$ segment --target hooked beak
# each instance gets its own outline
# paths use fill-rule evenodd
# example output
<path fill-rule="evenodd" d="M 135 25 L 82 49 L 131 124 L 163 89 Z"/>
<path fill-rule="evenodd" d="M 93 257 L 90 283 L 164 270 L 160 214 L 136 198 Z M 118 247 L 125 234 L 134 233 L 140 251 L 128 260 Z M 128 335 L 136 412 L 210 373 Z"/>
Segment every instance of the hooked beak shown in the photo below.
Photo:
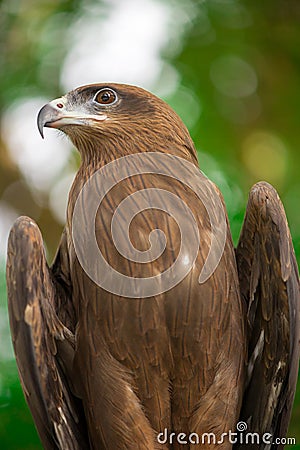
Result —
<path fill-rule="evenodd" d="M 38 128 L 42 138 L 44 138 L 44 133 L 43 131 L 44 127 L 55 127 L 55 124 L 60 121 L 63 117 L 63 116 L 60 111 L 60 107 L 59 106 L 55 106 L 50 103 L 48 103 L 42 107 L 38 114 L 37 120 Z"/>
<path fill-rule="evenodd" d="M 44 127 L 54 128 L 61 129 L 65 126 L 70 125 L 88 125 L 90 121 L 103 121 L 107 119 L 107 116 L 104 114 L 87 114 L 86 112 L 73 110 L 68 110 L 66 106 L 66 101 L 64 97 L 53 100 L 47 104 L 42 107 L 38 114 L 37 121 L 38 129 L 43 139 L 44 137 L 44 133 L 43 131 Z"/>

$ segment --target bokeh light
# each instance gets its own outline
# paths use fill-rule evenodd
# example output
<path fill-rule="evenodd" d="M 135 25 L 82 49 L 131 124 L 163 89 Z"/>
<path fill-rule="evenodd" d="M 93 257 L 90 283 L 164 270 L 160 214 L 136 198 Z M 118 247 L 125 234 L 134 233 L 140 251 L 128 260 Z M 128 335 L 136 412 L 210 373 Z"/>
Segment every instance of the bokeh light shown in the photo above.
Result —
<path fill-rule="evenodd" d="M 96 81 L 112 81 L 134 84 L 150 89 L 157 83 L 162 74 L 168 78 L 168 82 L 163 84 L 166 90 L 164 94 L 172 92 L 177 87 L 177 78 L 171 68 L 166 69 L 165 63 L 160 55 L 165 48 L 168 53 L 173 55 L 180 50 L 180 45 L 185 28 L 191 21 L 193 12 L 190 2 L 181 3 L 146 0 L 142 2 L 138 0 L 127 0 L 121 1 L 115 0 L 110 2 L 99 3 L 95 2 L 89 8 L 84 7 L 81 15 L 68 30 L 69 49 L 65 58 L 61 74 L 61 84 L 66 91 L 70 90 L 79 85 L 92 83 Z"/>
<path fill-rule="evenodd" d="M 242 145 L 242 158 L 245 166 L 256 180 L 264 180 L 281 187 L 287 174 L 288 162 L 288 152 L 285 145 L 280 138 L 273 133 L 264 131 L 254 131 L 248 136 L 247 136 Z"/>

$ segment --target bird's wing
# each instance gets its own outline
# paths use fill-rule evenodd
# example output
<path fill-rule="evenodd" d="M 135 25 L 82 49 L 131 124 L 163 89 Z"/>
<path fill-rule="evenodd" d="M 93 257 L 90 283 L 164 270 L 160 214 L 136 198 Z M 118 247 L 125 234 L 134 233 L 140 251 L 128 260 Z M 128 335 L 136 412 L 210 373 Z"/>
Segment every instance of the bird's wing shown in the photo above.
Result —
<path fill-rule="evenodd" d="M 87 441 L 84 435 L 84 427 L 78 412 L 79 408 L 66 380 L 66 373 L 62 368 L 71 364 L 74 352 L 74 334 L 62 323 L 57 314 L 57 308 L 66 302 L 64 291 L 46 262 L 41 234 L 36 224 L 30 219 L 26 217 L 20 217 L 13 226 L 10 235 L 8 244 L 7 277 L 9 316 L 13 343 L 22 387 L 42 442 L 45 449 L 69 449 L 76 450 L 88 448 Z M 58 262 L 54 267 L 58 273 Z M 61 259 L 58 252 L 57 260 Z"/>
<path fill-rule="evenodd" d="M 236 253 L 240 284 L 241 294 L 247 305 L 249 334 L 248 339 L 248 360 L 247 375 L 240 419 L 247 422 L 249 432 L 268 433 L 273 434 L 273 440 L 277 437 L 284 437 L 287 432 L 293 401 L 297 379 L 299 356 L 299 306 L 300 302 L 298 269 L 284 208 L 275 189 L 267 183 L 259 182 L 251 189 L 244 222 Z M 258 448 L 268 448 L 261 444 Z M 279 445 L 271 448 L 281 448 Z"/>

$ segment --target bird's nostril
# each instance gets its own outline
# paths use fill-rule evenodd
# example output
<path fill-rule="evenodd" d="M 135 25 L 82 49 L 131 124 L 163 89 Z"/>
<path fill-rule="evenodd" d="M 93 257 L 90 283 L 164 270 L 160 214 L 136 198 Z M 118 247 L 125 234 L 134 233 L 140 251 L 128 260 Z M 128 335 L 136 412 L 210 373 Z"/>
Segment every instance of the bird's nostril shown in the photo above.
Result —
<path fill-rule="evenodd" d="M 58 103 L 56 106 L 61 109 L 62 108 L 65 106 L 61 103 Z"/>

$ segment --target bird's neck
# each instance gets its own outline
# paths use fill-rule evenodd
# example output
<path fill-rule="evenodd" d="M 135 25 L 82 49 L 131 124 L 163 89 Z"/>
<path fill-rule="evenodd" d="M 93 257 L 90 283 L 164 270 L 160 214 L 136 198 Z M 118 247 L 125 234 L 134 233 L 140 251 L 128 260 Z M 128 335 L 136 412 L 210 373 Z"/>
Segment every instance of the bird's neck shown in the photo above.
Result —
<path fill-rule="evenodd" d="M 157 152 L 166 153 L 180 157 L 187 160 L 193 164 L 198 165 L 197 154 L 193 143 L 189 135 L 185 136 L 179 136 L 175 134 L 171 135 L 159 135 L 158 132 L 149 134 L 148 131 L 136 133 L 123 133 L 116 136 L 112 135 L 105 139 L 101 134 L 92 136 L 92 138 L 79 139 L 73 139 L 74 143 L 81 155 L 81 165 L 83 170 L 90 173 L 117 159 L 130 155 L 138 153 L 151 152 Z"/>
<path fill-rule="evenodd" d="M 182 139 L 182 136 L 167 138 L 157 134 L 151 140 L 151 136 L 145 134 L 145 136 L 141 133 L 138 140 L 137 136 L 119 135 L 114 139 L 113 135 L 110 139 L 103 139 L 103 136 L 93 136 L 93 139 L 72 139 L 81 155 L 81 164 L 71 188 L 69 196 L 68 213 L 67 212 L 69 226 L 71 223 L 71 219 L 76 200 L 84 185 L 92 176 L 96 172 L 107 164 L 125 156 L 141 153 L 150 152 L 156 152 L 165 153 L 182 158 L 197 166 L 198 166 L 196 151 L 192 141 L 188 134 L 187 139 Z"/>

